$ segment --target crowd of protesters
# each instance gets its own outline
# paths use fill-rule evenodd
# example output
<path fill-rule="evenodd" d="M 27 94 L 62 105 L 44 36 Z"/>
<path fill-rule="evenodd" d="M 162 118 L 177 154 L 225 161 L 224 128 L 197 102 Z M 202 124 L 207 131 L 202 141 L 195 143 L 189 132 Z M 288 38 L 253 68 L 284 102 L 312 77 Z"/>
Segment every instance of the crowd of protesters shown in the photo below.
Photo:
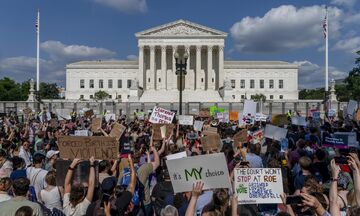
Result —
<path fill-rule="evenodd" d="M 327 119 L 320 124 L 313 124 L 313 119 L 307 117 L 307 127 L 288 124 L 281 126 L 287 128 L 288 149 L 282 152 L 280 142 L 267 138 L 255 143 L 250 134 L 261 129 L 272 122 L 254 122 L 240 126 L 238 121 L 220 122 L 211 117 L 194 117 L 205 122 L 204 126 L 216 127 L 222 139 L 218 149 L 204 151 L 201 141 L 202 131 L 195 131 L 193 127 L 180 125 L 174 120 L 174 128 L 169 137 L 159 141 L 153 139 L 153 128 L 146 115 L 144 118 L 120 116 L 107 122 L 103 119 L 101 128 L 95 130 L 91 126 L 91 117 L 85 117 L 76 113 L 71 113 L 71 119 L 63 120 L 54 113 L 47 115 L 45 109 L 42 115 L 20 116 L 13 112 L 3 114 L 0 121 L 0 215 L 10 216 L 47 215 L 152 215 L 171 216 L 184 215 L 188 216 L 201 215 L 207 216 L 230 215 L 316 215 L 321 216 L 360 215 L 360 163 L 358 155 L 358 149 L 354 147 L 341 150 L 323 146 L 323 136 L 338 131 L 360 133 L 358 122 L 340 118 Z M 220 188 L 209 190 L 203 190 L 204 182 L 194 182 L 192 191 L 178 193 L 174 192 L 165 161 L 167 155 L 185 151 L 189 157 L 222 152 L 227 160 L 229 173 L 232 177 L 234 168 L 281 168 L 284 187 L 283 204 L 240 204 L 230 188 Z M 62 158 L 57 145 L 58 136 L 73 136 L 76 130 L 89 130 L 90 136 L 108 136 L 115 122 L 122 124 L 127 128 L 119 140 L 119 155 L 117 160 L 96 160 L 92 157 L 88 158 L 76 158 L 70 161 L 65 173 L 59 173 L 57 164 L 67 159 Z M 249 134 L 247 142 L 235 143 L 233 139 L 234 134 L 247 128 Z M 87 177 L 80 182 L 74 176 L 80 165 L 86 167 L 86 171 L 79 174 Z M 289 197 L 301 198 L 298 203 L 287 204 Z M 57 124 L 51 124 L 49 117 L 56 120 Z M 63 177 L 64 181 L 60 186 L 58 178 Z M 340 160 L 335 161 L 334 156 Z"/>

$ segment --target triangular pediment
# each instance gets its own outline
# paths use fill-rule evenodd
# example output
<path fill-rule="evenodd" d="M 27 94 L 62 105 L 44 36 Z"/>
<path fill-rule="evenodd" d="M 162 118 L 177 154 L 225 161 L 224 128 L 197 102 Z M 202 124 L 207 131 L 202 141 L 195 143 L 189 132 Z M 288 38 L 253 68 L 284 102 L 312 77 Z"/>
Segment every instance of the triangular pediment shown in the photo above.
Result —
<path fill-rule="evenodd" d="M 217 30 L 204 26 L 198 24 L 183 20 L 177 20 L 177 21 L 156 27 L 141 32 L 135 33 L 136 37 L 175 37 L 179 36 L 184 37 L 194 37 L 198 36 L 200 37 L 205 36 L 209 36 L 226 37 L 227 33 Z"/>

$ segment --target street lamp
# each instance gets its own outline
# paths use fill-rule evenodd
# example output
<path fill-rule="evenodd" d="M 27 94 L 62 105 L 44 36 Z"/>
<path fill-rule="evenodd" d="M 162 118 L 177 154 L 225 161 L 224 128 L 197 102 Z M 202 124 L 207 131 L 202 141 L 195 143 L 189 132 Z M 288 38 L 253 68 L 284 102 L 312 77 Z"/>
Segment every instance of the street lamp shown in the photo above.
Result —
<path fill-rule="evenodd" d="M 176 62 L 175 67 L 176 65 L 176 70 L 175 72 L 178 77 L 178 81 L 179 97 L 179 115 L 182 115 L 182 92 L 184 87 L 183 83 L 183 79 L 184 79 L 186 74 L 187 60 L 189 56 L 188 52 L 184 51 L 186 52 L 180 57 L 179 53 L 177 52 L 174 53 L 174 57 Z"/>

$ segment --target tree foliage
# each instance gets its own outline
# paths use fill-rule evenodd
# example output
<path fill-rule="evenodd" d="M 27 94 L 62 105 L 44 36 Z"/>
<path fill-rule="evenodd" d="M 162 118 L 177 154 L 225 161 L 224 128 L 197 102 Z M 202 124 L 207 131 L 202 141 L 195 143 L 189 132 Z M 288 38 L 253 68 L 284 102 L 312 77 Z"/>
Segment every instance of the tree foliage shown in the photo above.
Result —
<path fill-rule="evenodd" d="M 264 94 L 260 93 L 261 94 L 256 94 L 251 96 L 252 99 L 257 102 L 265 102 L 266 100 L 266 96 Z"/>
<path fill-rule="evenodd" d="M 102 90 L 98 91 L 94 94 L 95 99 L 98 100 L 103 100 L 109 98 L 109 94 L 105 91 L 100 91 Z"/>

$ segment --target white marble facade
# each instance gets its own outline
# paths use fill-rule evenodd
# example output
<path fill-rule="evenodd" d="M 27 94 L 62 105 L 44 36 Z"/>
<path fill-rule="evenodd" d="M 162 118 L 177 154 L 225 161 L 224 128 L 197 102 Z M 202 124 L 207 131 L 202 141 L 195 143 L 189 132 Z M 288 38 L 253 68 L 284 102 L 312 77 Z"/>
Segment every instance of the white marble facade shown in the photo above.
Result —
<path fill-rule="evenodd" d="M 76 62 L 66 66 L 66 99 L 92 99 L 96 91 L 103 90 L 109 93 L 112 99 L 118 99 L 124 102 L 128 101 L 139 102 L 178 102 L 177 78 L 175 71 L 175 61 L 173 56 L 176 51 L 183 55 L 184 51 L 189 53 L 183 98 L 184 102 L 224 102 L 239 101 L 245 97 L 249 98 L 256 93 L 266 94 L 267 99 L 298 99 L 298 69 L 297 65 L 278 61 L 224 61 L 224 41 L 228 34 L 223 32 L 183 20 L 170 23 L 146 30 L 135 34 L 138 40 L 139 56 L 139 61 L 88 61 Z"/>

